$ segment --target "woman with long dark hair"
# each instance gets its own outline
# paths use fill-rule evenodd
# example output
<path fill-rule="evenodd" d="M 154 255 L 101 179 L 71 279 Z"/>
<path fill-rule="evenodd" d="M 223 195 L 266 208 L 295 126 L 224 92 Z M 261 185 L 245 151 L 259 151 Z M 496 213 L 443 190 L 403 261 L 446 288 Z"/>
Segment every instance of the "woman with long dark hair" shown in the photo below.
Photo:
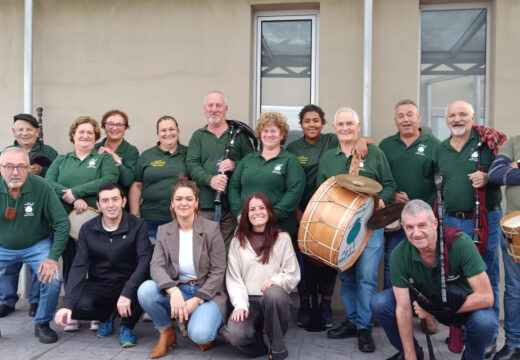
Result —
<path fill-rule="evenodd" d="M 223 331 L 224 337 L 234 346 L 242 352 L 253 357 L 269 353 L 269 359 L 285 359 L 289 354 L 284 342 L 284 336 L 288 328 L 292 303 L 289 293 L 300 281 L 300 271 L 289 234 L 279 229 L 274 209 L 268 197 L 261 193 L 251 193 L 244 202 L 236 235 L 231 242 L 228 258 L 228 266 L 226 276 L 226 284 L 230 300 L 234 309 Z M 263 339 L 264 323 L 269 341 L 269 349 Z"/>

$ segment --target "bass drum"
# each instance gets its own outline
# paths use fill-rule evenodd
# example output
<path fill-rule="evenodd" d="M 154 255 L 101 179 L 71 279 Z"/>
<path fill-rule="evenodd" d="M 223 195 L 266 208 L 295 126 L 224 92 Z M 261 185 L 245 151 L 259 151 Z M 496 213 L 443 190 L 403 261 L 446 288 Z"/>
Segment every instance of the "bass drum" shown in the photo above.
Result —
<path fill-rule="evenodd" d="M 339 185 L 333 176 L 320 186 L 311 199 L 301 219 L 298 236 L 298 244 L 302 253 L 318 259 L 330 266 L 339 270 L 344 271 L 353 265 L 364 249 L 372 232 L 367 226 L 367 222 L 374 210 L 374 196 L 352 191 Z"/>
<path fill-rule="evenodd" d="M 76 210 L 72 210 L 69 214 L 69 218 L 71 225 L 69 236 L 77 241 L 79 234 L 81 228 L 83 224 L 99 215 L 99 212 L 95 209 L 89 206 L 85 211 L 80 214 L 77 213 Z"/>
<path fill-rule="evenodd" d="M 520 263 L 520 211 L 516 211 L 503 217 L 500 222 L 501 227 L 505 235 L 507 249 L 508 253 L 512 260 L 516 263 Z"/>

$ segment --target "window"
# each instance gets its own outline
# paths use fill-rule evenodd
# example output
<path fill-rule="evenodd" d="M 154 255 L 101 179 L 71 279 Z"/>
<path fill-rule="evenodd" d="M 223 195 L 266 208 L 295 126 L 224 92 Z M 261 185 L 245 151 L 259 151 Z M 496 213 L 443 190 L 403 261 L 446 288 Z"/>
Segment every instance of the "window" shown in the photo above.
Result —
<path fill-rule="evenodd" d="M 433 134 L 443 140 L 451 134 L 445 124 L 445 107 L 454 100 L 465 100 L 472 104 L 476 113 L 475 124 L 488 124 L 488 69 L 489 27 L 489 8 L 485 6 L 469 6 L 463 7 L 442 7 L 434 6 L 421 8 L 421 52 L 420 75 L 420 109 L 424 125 L 432 129 Z"/>
<path fill-rule="evenodd" d="M 291 129 L 300 129 L 298 115 L 301 108 L 310 103 L 316 103 L 316 53 L 317 49 L 316 42 L 317 14 L 307 14 L 291 15 L 280 15 L 257 14 L 255 32 L 255 77 L 254 122 L 261 112 L 272 111 L 278 111 L 286 116 Z"/>

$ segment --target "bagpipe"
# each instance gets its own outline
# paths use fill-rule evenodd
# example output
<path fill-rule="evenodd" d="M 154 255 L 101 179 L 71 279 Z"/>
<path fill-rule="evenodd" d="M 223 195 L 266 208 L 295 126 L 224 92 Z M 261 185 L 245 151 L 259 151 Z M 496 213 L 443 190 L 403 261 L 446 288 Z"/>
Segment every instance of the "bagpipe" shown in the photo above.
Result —
<path fill-rule="evenodd" d="M 228 140 L 227 141 L 224 154 L 222 156 L 217 162 L 217 169 L 216 167 L 217 174 L 223 174 L 230 178 L 232 172 L 223 172 L 219 171 L 218 164 L 224 160 L 229 159 L 229 155 L 232 147 L 239 134 L 243 133 L 249 138 L 253 145 L 254 149 L 258 151 L 260 148 L 258 140 L 253 130 L 246 124 L 242 122 L 234 120 L 226 120 L 229 130 Z M 226 194 L 226 191 L 216 191 L 214 201 L 215 208 L 215 212 L 214 221 L 219 222 L 220 224 L 221 216 L 222 197 Z"/>
<path fill-rule="evenodd" d="M 43 128 L 42 119 L 43 107 L 38 107 L 36 108 L 38 119 L 39 127 L 40 131 L 38 136 L 39 150 L 30 154 L 29 159 L 31 165 L 35 164 L 39 164 L 43 167 L 49 167 L 53 161 L 43 153 L 44 142 L 43 137 Z"/>

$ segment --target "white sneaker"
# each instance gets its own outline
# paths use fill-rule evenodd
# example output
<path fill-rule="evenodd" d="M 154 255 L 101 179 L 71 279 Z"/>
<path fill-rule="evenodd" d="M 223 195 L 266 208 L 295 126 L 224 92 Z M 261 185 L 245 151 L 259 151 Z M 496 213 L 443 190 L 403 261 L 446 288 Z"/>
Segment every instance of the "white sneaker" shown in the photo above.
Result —
<path fill-rule="evenodd" d="M 90 330 L 93 331 L 97 331 L 99 329 L 99 325 L 100 321 L 96 320 L 94 320 L 90 322 Z"/>
<path fill-rule="evenodd" d="M 80 321 L 78 320 L 71 319 L 67 324 L 64 329 L 64 331 L 69 332 L 75 332 L 79 330 L 80 325 Z"/>

